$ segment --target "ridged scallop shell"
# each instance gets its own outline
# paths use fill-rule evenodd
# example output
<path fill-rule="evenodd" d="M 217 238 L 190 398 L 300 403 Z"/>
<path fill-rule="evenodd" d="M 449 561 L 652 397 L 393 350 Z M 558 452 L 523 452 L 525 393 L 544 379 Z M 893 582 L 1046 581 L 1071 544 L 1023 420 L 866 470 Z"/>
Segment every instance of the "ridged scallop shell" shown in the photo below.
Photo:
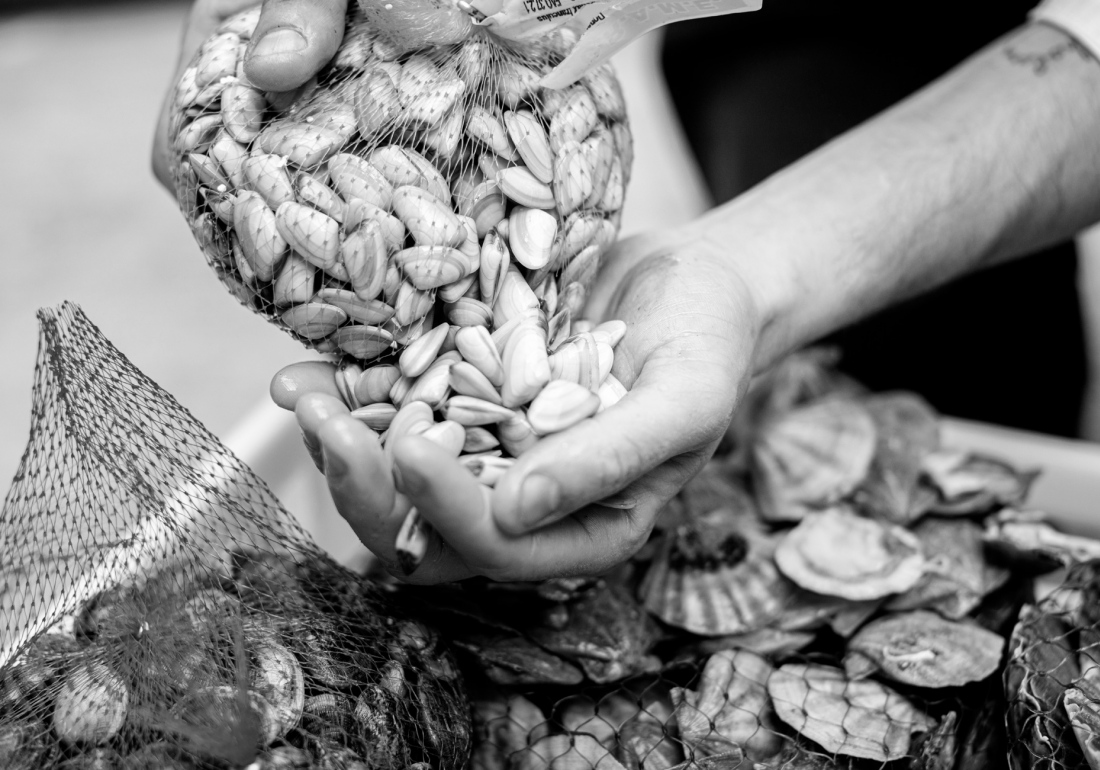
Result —
<path fill-rule="evenodd" d="M 775 671 L 768 679 L 767 688 L 778 717 L 807 738 L 817 743 L 828 752 L 886 762 L 906 756 L 909 752 L 911 734 L 929 729 L 935 722 L 914 707 L 911 702 L 886 686 L 870 680 L 849 681 L 843 671 L 832 667 L 814 664 L 786 664 Z"/>
<path fill-rule="evenodd" d="M 733 523 L 734 516 L 727 514 L 725 522 L 707 522 L 697 519 L 669 530 L 663 535 L 657 552 L 639 588 L 639 595 L 647 610 L 668 624 L 705 636 L 717 636 L 749 632 L 767 625 L 782 614 L 794 588 L 779 572 L 773 560 L 774 541 L 765 535 Z"/>
<path fill-rule="evenodd" d="M 680 736 L 686 746 L 697 756 L 717 755 L 741 748 L 749 760 L 759 763 L 778 753 L 785 740 L 777 731 L 778 725 L 765 687 L 774 667 L 763 657 L 746 650 L 725 650 L 712 655 L 705 664 L 695 689 L 672 688 L 671 694 Z"/>
<path fill-rule="evenodd" d="M 921 578 L 925 561 L 917 537 L 903 528 L 859 516 L 844 508 L 837 507 L 822 512 L 809 514 L 780 541 L 775 551 L 775 562 L 784 575 L 807 590 L 851 600 L 868 600 L 908 590 Z"/>
<path fill-rule="evenodd" d="M 875 455 L 876 441 L 875 427 L 869 412 L 857 402 L 845 399 L 827 399 L 792 410 L 769 421 L 762 427 L 753 447 L 753 464 L 755 486 L 763 517 L 771 521 L 798 521 L 810 511 L 823 508 L 840 500 L 855 489 L 865 478 Z"/>
<path fill-rule="evenodd" d="M 1004 638 L 975 624 L 947 620 L 932 612 L 919 610 L 879 618 L 864 626 L 847 644 L 849 654 L 855 653 L 870 659 L 878 670 L 890 679 L 908 685 L 930 688 L 954 687 L 983 680 L 998 670 L 1004 646 Z"/>

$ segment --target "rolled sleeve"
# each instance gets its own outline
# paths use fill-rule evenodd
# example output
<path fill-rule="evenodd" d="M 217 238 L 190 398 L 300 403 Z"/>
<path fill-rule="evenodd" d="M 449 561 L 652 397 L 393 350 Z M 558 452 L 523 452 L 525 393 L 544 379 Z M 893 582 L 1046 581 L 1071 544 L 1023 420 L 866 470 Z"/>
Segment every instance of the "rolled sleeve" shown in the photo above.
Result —
<path fill-rule="evenodd" d="M 1089 50 L 1093 57 L 1100 59 L 1100 0 L 1045 0 L 1030 12 L 1030 20 L 1045 22 L 1061 28 Z"/>

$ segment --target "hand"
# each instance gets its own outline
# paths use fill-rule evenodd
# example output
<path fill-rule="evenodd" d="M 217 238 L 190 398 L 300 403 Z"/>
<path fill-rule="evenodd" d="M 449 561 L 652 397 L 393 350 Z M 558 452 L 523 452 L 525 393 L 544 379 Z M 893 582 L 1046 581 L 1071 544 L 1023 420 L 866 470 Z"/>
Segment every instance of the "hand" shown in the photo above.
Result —
<path fill-rule="evenodd" d="M 296 411 L 307 445 L 325 473 L 337 507 L 363 541 L 392 571 L 396 564 L 394 542 L 408 508 L 414 504 L 435 529 L 426 560 L 407 580 L 422 583 L 450 581 L 478 574 L 501 580 L 537 580 L 555 576 L 600 573 L 626 558 L 643 545 L 661 508 L 712 454 L 728 424 L 751 371 L 759 318 L 752 292 L 731 267 L 723 248 L 705 243 L 686 245 L 677 232 L 659 238 L 632 238 L 610 251 L 588 306 L 589 318 L 620 318 L 628 323 L 628 332 L 617 348 L 614 373 L 631 391 L 619 404 L 564 432 L 545 438 L 521 457 L 491 492 L 444 451 L 425 439 L 409 436 L 394 445 L 392 466 L 374 433 L 354 419 L 337 397 L 330 364 L 300 364 L 282 370 L 271 384 L 275 402 Z"/>
<path fill-rule="evenodd" d="M 250 83 L 265 91 L 289 91 L 305 83 L 331 59 L 342 41 L 347 0 L 264 0 L 261 16 L 246 52 L 245 71 Z M 155 136 L 152 158 L 153 171 L 158 180 L 171 190 L 172 182 L 169 166 L 168 117 L 173 92 L 181 74 L 201 45 L 222 22 L 241 11 L 257 5 L 257 0 L 196 0 L 192 6 L 185 28 L 177 67 L 161 109 Z"/>

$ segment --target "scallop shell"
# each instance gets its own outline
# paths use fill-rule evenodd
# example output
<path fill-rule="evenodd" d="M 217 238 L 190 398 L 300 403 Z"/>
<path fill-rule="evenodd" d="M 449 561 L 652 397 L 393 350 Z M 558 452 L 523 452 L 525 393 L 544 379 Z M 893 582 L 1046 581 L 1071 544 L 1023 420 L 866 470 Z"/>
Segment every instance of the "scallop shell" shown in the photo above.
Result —
<path fill-rule="evenodd" d="M 931 612 L 919 610 L 914 612 L 891 615 L 872 621 L 848 641 L 848 650 L 868 658 L 887 677 L 900 683 L 929 688 L 952 687 L 983 680 L 998 670 L 1004 646 L 1003 637 L 973 624 L 947 620 Z"/>
<path fill-rule="evenodd" d="M 673 687 L 671 691 L 680 737 L 696 757 L 721 754 L 740 748 L 752 762 L 761 762 L 781 751 L 784 739 L 777 731 L 778 727 L 766 689 L 768 680 L 773 671 L 771 664 L 761 656 L 746 650 L 727 650 L 712 655 L 704 665 L 696 690 Z"/>
<path fill-rule="evenodd" d="M 1039 474 L 1039 471 L 1019 471 L 1006 463 L 981 455 L 944 449 L 930 454 L 923 459 L 922 470 L 938 493 L 939 499 L 932 507 L 932 511 L 939 514 L 965 515 L 987 511 L 998 507 L 1018 505 L 1025 500 L 1032 484 Z"/>
<path fill-rule="evenodd" d="M 876 435 L 874 423 L 868 411 L 858 403 L 845 399 L 828 399 L 792 410 L 769 421 L 763 426 L 753 446 L 753 466 L 755 486 L 763 517 L 771 521 L 798 521 L 809 512 L 837 502 L 855 489 L 865 478 L 875 455 Z"/>
<path fill-rule="evenodd" d="M 734 524 L 732 516 L 727 515 L 724 521 L 694 519 L 667 531 L 662 537 L 658 550 L 639 588 L 639 596 L 647 610 L 666 623 L 706 637 L 749 632 L 767 625 L 782 614 L 794 587 L 779 573 L 773 560 L 774 540 L 747 527 Z"/>
<path fill-rule="evenodd" d="M 909 752 L 911 734 L 931 729 L 935 722 L 914 707 L 910 701 L 884 685 L 871 680 L 849 681 L 841 669 L 817 664 L 786 664 L 774 672 L 768 680 L 767 689 L 779 718 L 807 738 L 819 744 L 828 752 L 886 762 L 906 756 Z"/>
<path fill-rule="evenodd" d="M 931 609 L 950 619 L 958 619 L 967 615 L 978 606 L 984 597 L 1004 584 L 1010 576 L 1009 570 L 990 563 L 985 557 L 981 526 L 967 519 L 946 519 L 929 517 L 923 520 L 911 531 L 920 539 L 922 551 L 927 555 L 924 573 L 918 582 L 906 592 L 890 599 L 886 606 L 891 610 Z"/>
<path fill-rule="evenodd" d="M 905 591 L 915 585 L 922 575 L 925 560 L 917 537 L 903 528 L 859 516 L 844 508 L 839 507 L 808 515 L 780 541 L 775 552 L 775 562 L 783 574 L 807 590 L 851 600 L 867 600 Z"/>
<path fill-rule="evenodd" d="M 921 516 L 932 501 L 926 496 L 918 493 L 923 458 L 939 447 L 939 428 L 937 415 L 923 399 L 908 393 L 886 393 L 871 396 L 862 401 L 875 423 L 877 442 L 874 459 L 866 477 L 854 495 L 858 506 L 871 515 L 890 521 L 904 524 Z"/>

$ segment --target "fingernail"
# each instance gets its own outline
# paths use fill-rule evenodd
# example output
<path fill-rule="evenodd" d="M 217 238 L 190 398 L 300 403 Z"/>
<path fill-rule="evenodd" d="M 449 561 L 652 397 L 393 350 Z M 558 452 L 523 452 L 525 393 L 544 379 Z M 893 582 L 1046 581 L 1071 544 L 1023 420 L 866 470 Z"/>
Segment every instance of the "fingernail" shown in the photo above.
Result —
<path fill-rule="evenodd" d="M 346 475 L 348 471 L 348 467 L 346 461 L 336 452 L 332 452 L 326 448 L 322 448 L 322 452 L 325 474 L 331 479 L 339 479 Z"/>
<path fill-rule="evenodd" d="M 254 57 L 262 57 L 295 53 L 306 48 L 308 44 L 306 37 L 299 31 L 292 28 L 282 27 L 268 31 L 256 44 L 250 54 Z"/>
<path fill-rule="evenodd" d="M 614 494 L 599 500 L 597 504 L 605 507 L 624 510 L 634 509 L 638 504 L 634 498 L 619 494 Z"/>
<path fill-rule="evenodd" d="M 520 494 L 520 506 L 519 517 L 527 523 L 536 524 L 557 511 L 560 505 L 560 487 L 556 481 L 540 474 L 534 473 L 526 477 L 522 484 Z"/>

